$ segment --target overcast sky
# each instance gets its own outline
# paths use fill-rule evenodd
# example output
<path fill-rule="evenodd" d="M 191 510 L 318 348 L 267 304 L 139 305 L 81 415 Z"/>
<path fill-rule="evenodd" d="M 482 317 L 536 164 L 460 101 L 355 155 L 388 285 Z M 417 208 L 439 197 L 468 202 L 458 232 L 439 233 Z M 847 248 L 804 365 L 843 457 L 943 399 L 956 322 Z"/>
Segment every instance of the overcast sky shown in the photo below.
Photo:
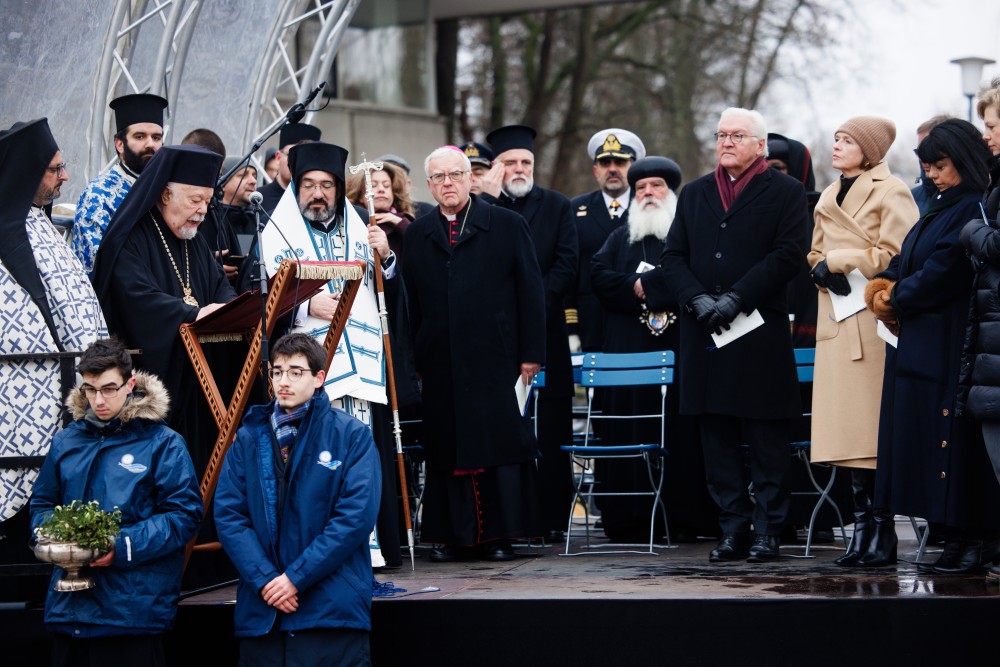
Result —
<path fill-rule="evenodd" d="M 827 71 L 803 81 L 789 81 L 778 86 L 764 111 L 772 130 L 803 141 L 813 150 L 817 161 L 828 159 L 833 133 L 840 122 L 857 115 L 880 115 L 894 120 L 897 126 L 897 140 L 892 152 L 894 169 L 907 181 L 918 173 L 915 158 L 911 159 L 916 127 L 930 116 L 946 112 L 966 119 L 968 102 L 962 94 L 960 68 L 948 61 L 965 56 L 978 56 L 1000 61 L 1000 3 L 996 0 L 914 0 L 894 3 L 890 0 L 859 0 L 854 3 L 856 22 L 843 25 L 841 54 L 822 65 Z M 984 67 L 984 81 L 1000 73 L 1000 63 Z M 980 129 L 983 125 L 976 116 L 973 121 Z"/>

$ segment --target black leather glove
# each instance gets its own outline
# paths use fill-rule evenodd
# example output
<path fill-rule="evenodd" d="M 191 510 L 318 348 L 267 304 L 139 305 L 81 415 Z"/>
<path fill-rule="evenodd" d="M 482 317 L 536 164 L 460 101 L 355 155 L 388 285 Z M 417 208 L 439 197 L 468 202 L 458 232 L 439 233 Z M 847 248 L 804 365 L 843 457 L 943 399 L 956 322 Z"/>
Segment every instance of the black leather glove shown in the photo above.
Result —
<path fill-rule="evenodd" d="M 706 293 L 701 293 L 691 298 L 687 305 L 688 312 L 694 315 L 697 321 L 703 325 L 711 318 L 714 313 L 714 309 L 716 298 Z"/>
<path fill-rule="evenodd" d="M 842 273 L 831 272 L 829 268 L 826 260 L 822 260 L 815 266 L 810 274 L 814 283 L 818 286 L 828 289 L 831 292 L 840 296 L 847 296 L 851 290 L 847 277 Z"/>
<path fill-rule="evenodd" d="M 730 324 L 742 310 L 742 301 L 737 293 L 733 291 L 728 291 L 717 298 L 713 308 L 713 314 L 706 324 L 706 332 L 711 333 L 720 334 L 724 330 L 728 330 Z"/>

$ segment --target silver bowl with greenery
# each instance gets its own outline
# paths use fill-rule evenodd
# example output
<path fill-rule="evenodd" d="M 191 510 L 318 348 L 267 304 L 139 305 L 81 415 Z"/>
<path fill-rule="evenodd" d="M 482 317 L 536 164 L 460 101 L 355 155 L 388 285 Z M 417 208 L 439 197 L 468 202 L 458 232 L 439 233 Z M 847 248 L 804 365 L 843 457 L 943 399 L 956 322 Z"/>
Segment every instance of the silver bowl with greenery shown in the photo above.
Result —
<path fill-rule="evenodd" d="M 114 545 L 114 538 L 120 530 L 121 512 L 117 507 L 111 512 L 101 510 L 97 500 L 86 503 L 75 499 L 69 505 L 57 505 L 36 530 L 36 544 L 33 551 L 39 560 L 50 562 L 66 571 L 53 590 L 66 592 L 84 590 L 95 587 L 92 578 L 79 575 L 81 568 L 110 551 Z"/>

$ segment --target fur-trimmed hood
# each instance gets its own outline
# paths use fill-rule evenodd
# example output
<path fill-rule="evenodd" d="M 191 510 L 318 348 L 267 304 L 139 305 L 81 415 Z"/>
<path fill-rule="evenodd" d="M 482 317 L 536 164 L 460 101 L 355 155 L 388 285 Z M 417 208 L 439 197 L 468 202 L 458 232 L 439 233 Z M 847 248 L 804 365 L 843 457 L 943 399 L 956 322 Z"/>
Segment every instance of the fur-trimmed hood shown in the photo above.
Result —
<path fill-rule="evenodd" d="M 133 399 L 124 405 L 118 416 L 123 423 L 137 419 L 141 419 L 155 422 L 165 420 L 169 412 L 170 398 L 168 392 L 159 378 L 154 375 L 141 371 L 134 371 L 137 382 L 132 392 Z M 65 405 L 75 421 L 84 418 L 89 408 L 89 403 L 78 386 L 68 394 Z"/>

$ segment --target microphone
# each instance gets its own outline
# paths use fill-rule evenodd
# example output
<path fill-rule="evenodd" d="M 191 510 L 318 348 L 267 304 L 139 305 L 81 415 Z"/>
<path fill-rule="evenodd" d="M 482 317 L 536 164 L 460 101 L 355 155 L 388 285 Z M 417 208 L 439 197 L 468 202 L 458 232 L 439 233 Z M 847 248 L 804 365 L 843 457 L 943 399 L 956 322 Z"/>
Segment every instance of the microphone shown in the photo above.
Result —
<path fill-rule="evenodd" d="M 257 207 L 261 207 L 263 200 L 263 195 L 258 191 L 254 191 L 249 198 L 251 204 L 251 208 Z"/>
<path fill-rule="evenodd" d="M 286 115 L 289 123 L 299 123 L 305 115 L 308 106 L 325 86 L 327 82 L 323 81 L 319 86 L 312 90 L 305 100 L 301 103 L 297 103 L 290 108 Z"/>

